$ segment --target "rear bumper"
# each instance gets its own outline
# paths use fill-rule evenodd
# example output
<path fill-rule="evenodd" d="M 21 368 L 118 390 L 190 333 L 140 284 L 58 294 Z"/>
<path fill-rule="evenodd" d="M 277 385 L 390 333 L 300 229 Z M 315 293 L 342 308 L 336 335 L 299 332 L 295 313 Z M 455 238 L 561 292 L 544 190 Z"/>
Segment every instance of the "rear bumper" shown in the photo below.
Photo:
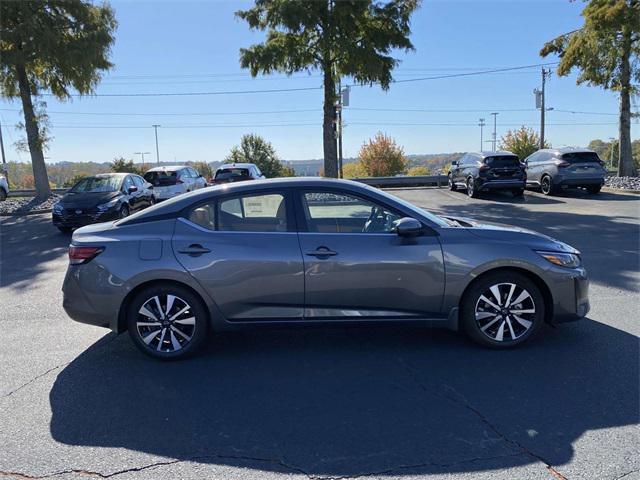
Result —
<path fill-rule="evenodd" d="M 593 186 L 600 186 L 604 185 L 604 177 L 600 176 L 588 177 L 572 177 L 558 177 L 554 178 L 554 184 L 560 187 L 570 187 Z"/>
<path fill-rule="evenodd" d="M 519 179 L 507 180 L 485 180 L 479 179 L 477 183 L 478 190 L 483 191 L 502 189 L 524 189 L 526 185 L 526 181 L 524 179 L 518 180 Z"/>
<path fill-rule="evenodd" d="M 63 307 L 68 316 L 75 321 L 91 325 L 107 328 L 117 332 L 118 328 L 117 321 L 117 317 L 113 313 L 109 314 L 93 305 L 79 285 L 78 276 L 78 267 L 71 266 L 68 269 L 64 280 L 62 289 L 63 293 Z"/>

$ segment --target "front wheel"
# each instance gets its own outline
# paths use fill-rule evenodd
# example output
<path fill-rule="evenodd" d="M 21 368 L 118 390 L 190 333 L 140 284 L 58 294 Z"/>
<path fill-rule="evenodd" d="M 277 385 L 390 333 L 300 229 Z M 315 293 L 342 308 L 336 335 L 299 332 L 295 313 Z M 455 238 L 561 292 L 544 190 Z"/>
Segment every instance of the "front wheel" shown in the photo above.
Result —
<path fill-rule="evenodd" d="M 126 204 L 121 206 L 119 213 L 119 218 L 121 218 L 121 219 L 126 217 L 129 216 L 129 208 Z"/>
<path fill-rule="evenodd" d="M 451 175 L 450 173 L 448 176 L 448 183 L 450 191 L 456 191 L 457 189 L 457 187 L 454 182 L 452 173 Z"/>
<path fill-rule="evenodd" d="M 469 288 L 461 302 L 461 322 L 464 329 L 471 339 L 482 345 L 494 348 L 506 348 L 521 344 L 536 334 L 544 322 L 545 310 L 544 298 L 535 283 L 525 276 L 516 272 L 500 272 L 493 274 L 488 274 L 480 279 Z"/>
<path fill-rule="evenodd" d="M 588 186 L 587 189 L 588 193 L 593 194 L 598 194 L 601 190 L 602 186 L 600 185 L 591 185 L 593 186 Z"/>
<path fill-rule="evenodd" d="M 72 228 L 71 227 L 63 226 L 57 226 L 58 229 L 61 233 L 66 234 L 70 233 L 72 230 Z"/>
<path fill-rule="evenodd" d="M 195 353 L 201 346 L 207 336 L 208 324 L 208 316 L 205 308 L 200 298 L 186 288 L 175 285 L 155 286 L 147 288 L 138 293 L 130 304 L 127 313 L 127 323 L 128 331 L 135 345 L 144 353 L 150 356 L 164 360 L 180 359 Z"/>

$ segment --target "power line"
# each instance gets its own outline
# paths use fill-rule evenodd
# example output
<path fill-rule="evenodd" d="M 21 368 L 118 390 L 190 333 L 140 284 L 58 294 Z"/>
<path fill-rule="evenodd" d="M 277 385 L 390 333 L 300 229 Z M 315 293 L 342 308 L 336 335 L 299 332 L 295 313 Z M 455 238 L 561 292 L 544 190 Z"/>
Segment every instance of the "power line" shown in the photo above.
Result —
<path fill-rule="evenodd" d="M 314 112 L 318 113 L 322 112 L 322 108 L 317 108 L 315 109 L 303 109 L 283 110 L 261 111 L 222 112 L 199 112 L 185 113 L 173 112 L 169 113 L 165 112 L 147 113 L 142 112 L 138 113 L 128 112 L 75 112 L 53 111 L 47 111 L 51 114 L 72 115 L 86 115 L 109 116 L 214 116 L 237 115 L 279 114 L 280 113 L 287 114 L 291 113 Z M 5 111 L 20 112 L 23 110 L 17 109 L 0 109 L 0 111 Z"/>
<path fill-rule="evenodd" d="M 166 96 L 199 96 L 222 95 L 252 94 L 269 93 L 278 93 L 300 91 L 306 91 L 319 90 L 324 87 L 320 85 L 315 87 L 282 88 L 278 89 L 250 90 L 217 91 L 211 92 L 167 92 L 145 93 L 115 93 L 95 94 L 90 96 L 97 97 L 143 97 Z M 560 62 L 549 62 L 546 63 L 504 68 L 484 70 L 472 72 L 458 73 L 416 78 L 397 80 L 392 81 L 393 84 L 443 79 L 474 76 L 502 72 L 514 71 L 543 66 L 555 65 Z M 358 87 L 369 86 L 375 84 L 379 84 L 379 82 L 373 82 L 369 83 L 358 83 L 346 86 Z M 54 96 L 50 93 L 41 93 L 40 96 Z M 81 97 L 84 95 L 73 94 L 70 96 Z"/>

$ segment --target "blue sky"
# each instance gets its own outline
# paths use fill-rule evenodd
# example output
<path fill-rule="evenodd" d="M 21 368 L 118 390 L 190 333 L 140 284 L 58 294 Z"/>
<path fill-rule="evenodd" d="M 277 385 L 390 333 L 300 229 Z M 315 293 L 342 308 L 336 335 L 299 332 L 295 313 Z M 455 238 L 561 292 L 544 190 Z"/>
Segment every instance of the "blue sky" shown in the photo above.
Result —
<path fill-rule="evenodd" d="M 322 90 L 280 93 L 166 97 L 88 97 L 62 103 L 47 97 L 54 140 L 47 155 L 49 161 L 109 161 L 118 156 L 140 159 L 134 152 L 153 152 L 149 157 L 155 159 L 154 123 L 162 125 L 158 131 L 161 161 L 220 161 L 245 132 L 259 133 L 272 142 L 282 159 L 322 158 Z M 321 85 L 320 73 L 303 71 L 289 78 L 281 74 L 253 79 L 239 67 L 239 49 L 261 40 L 264 34 L 249 31 L 245 23 L 233 17 L 234 11 L 250 6 L 251 2 L 229 1 L 194 2 L 190 1 L 112 1 L 119 24 L 111 59 L 116 67 L 105 76 L 96 93 L 205 92 L 316 87 Z M 532 90 L 540 85 L 540 67 L 513 72 L 394 84 L 386 93 L 378 87 L 354 87 L 351 92 L 351 106 L 345 109 L 344 157 L 355 156 L 361 144 L 380 130 L 396 138 L 408 154 L 478 150 L 480 141 L 478 119 L 484 117 L 491 124 L 490 112 L 499 110 L 497 132 L 499 137 L 509 129 L 524 124 L 538 128 L 539 113 L 535 108 Z M 583 3 L 564 0 L 446 1 L 424 1 L 412 21 L 414 52 L 396 54 L 403 61 L 393 76 L 399 80 L 542 63 L 556 59 L 540 59 L 538 52 L 545 41 L 580 26 Z M 617 97 L 611 92 L 575 83 L 575 76 L 560 78 L 553 74 L 547 86 L 547 105 L 557 110 L 597 112 L 601 115 L 551 111 L 547 117 L 547 138 L 554 146 L 587 144 L 590 139 L 617 137 Z M 9 160 L 28 160 L 29 155 L 16 151 L 12 144 L 23 133 L 5 126 L 5 146 Z M 20 121 L 19 102 L 0 102 L 0 113 L 3 125 Z M 632 125 L 632 138 L 638 138 L 638 124 Z M 485 139 L 489 138 L 492 127 L 485 127 Z"/>

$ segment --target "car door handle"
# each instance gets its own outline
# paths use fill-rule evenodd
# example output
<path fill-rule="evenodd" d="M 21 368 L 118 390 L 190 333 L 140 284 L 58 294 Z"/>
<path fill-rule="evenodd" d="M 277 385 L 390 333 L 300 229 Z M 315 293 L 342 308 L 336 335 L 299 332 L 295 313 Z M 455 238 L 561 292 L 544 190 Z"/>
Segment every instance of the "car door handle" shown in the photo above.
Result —
<path fill-rule="evenodd" d="M 202 255 L 202 254 L 211 252 L 211 250 L 202 246 L 203 245 L 197 244 L 193 244 L 188 247 L 179 251 L 179 253 L 191 255 L 189 256 L 197 256 Z"/>
<path fill-rule="evenodd" d="M 320 258 L 332 256 L 337 255 L 337 252 L 331 250 L 326 247 L 319 247 L 315 250 L 304 253 L 309 256 L 314 256 Z"/>

